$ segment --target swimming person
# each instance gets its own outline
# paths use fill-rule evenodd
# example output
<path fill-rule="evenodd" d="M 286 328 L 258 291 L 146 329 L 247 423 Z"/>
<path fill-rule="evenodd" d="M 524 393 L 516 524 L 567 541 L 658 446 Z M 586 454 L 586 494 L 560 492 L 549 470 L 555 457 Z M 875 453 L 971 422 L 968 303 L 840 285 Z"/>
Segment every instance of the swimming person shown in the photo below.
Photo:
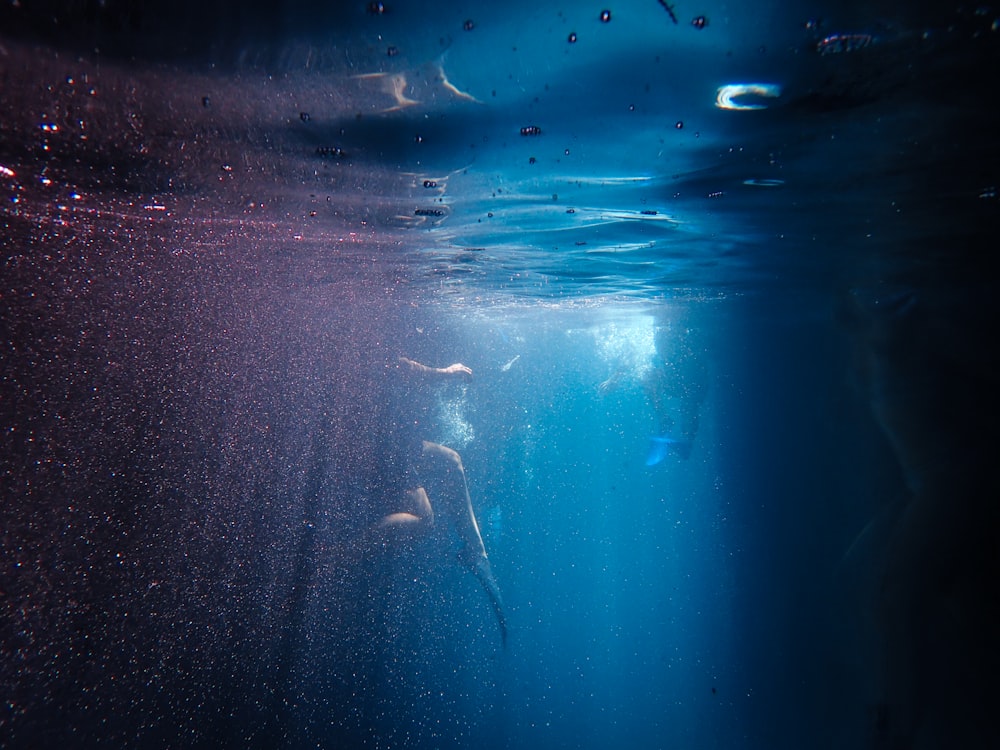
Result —
<path fill-rule="evenodd" d="M 881 645 L 880 693 L 874 706 L 873 747 L 989 747 L 995 742 L 995 681 L 1000 658 L 996 635 L 998 535 L 1000 515 L 996 501 L 1000 484 L 995 466 L 997 374 L 991 317 L 978 315 L 983 302 L 894 280 L 852 288 L 841 307 L 839 317 L 854 341 L 857 383 L 896 460 L 906 492 L 902 503 L 886 503 L 892 526 L 884 545 L 875 611 Z"/>
<path fill-rule="evenodd" d="M 655 353 L 649 369 L 641 383 L 655 415 L 655 425 L 646 462 L 647 467 L 661 463 L 671 451 L 684 459 L 689 459 L 699 426 L 701 408 L 708 390 L 708 371 L 703 352 L 698 350 L 693 329 L 676 323 L 667 322 L 655 328 L 654 337 Z M 604 394 L 614 390 L 626 373 L 620 369 L 598 386 L 599 393 Z"/>
<path fill-rule="evenodd" d="M 708 371 L 704 360 L 695 349 L 691 329 L 684 327 L 659 326 L 654 334 L 655 358 L 644 385 L 657 419 L 657 431 L 652 439 L 654 444 L 646 464 L 653 465 L 664 458 L 654 445 L 659 444 L 672 450 L 684 459 L 689 458 L 699 426 L 700 410 L 708 389 Z"/>
<path fill-rule="evenodd" d="M 471 500 L 466 475 L 460 454 L 449 447 L 424 439 L 423 434 L 428 427 L 427 408 L 420 397 L 423 387 L 414 391 L 410 386 L 424 380 L 454 377 L 471 378 L 472 370 L 459 362 L 442 368 L 431 367 L 401 356 L 395 367 L 404 390 L 397 406 L 405 415 L 395 419 L 388 429 L 394 445 L 388 448 L 395 457 L 392 469 L 402 473 L 393 483 L 407 505 L 384 516 L 376 526 L 383 533 L 423 534 L 434 525 L 436 515 L 445 518 L 463 543 L 458 560 L 474 574 L 486 592 L 500 628 L 502 641 L 506 642 L 506 621 L 500 591 L 493 574 Z"/>

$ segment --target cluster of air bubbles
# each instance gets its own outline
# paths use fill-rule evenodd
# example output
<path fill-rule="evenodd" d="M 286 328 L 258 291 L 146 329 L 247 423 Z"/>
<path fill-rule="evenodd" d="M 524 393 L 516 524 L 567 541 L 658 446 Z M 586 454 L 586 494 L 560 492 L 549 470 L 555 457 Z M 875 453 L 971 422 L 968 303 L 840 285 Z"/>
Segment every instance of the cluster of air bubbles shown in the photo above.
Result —
<path fill-rule="evenodd" d="M 870 34 L 860 33 L 853 33 L 851 34 L 836 34 L 828 36 L 817 43 L 817 50 L 820 55 L 838 54 L 852 52 L 865 48 L 872 44 L 873 38 Z"/>
<path fill-rule="evenodd" d="M 429 217 L 441 217 L 445 215 L 445 211 L 443 209 L 431 208 L 417 208 L 414 212 L 414 216 Z"/>
<path fill-rule="evenodd" d="M 433 180 L 423 180 L 423 188 L 437 188 L 437 182 Z"/>
<path fill-rule="evenodd" d="M 323 158 L 329 158 L 340 159 L 345 156 L 344 150 L 338 146 L 318 146 L 316 149 L 316 155 Z"/>
<path fill-rule="evenodd" d="M 783 179 L 769 178 L 751 178 L 744 180 L 743 184 L 748 186 L 763 187 L 779 187 L 785 184 Z"/>
<path fill-rule="evenodd" d="M 398 55 L 399 51 L 396 46 L 388 46 L 386 53 L 388 57 L 394 57 Z"/>
<path fill-rule="evenodd" d="M 704 29 L 708 24 L 708 18 L 702 14 L 692 19 L 691 24 L 695 29 L 700 30 Z M 675 25 L 679 22 L 675 11 L 674 6 L 664 0 L 659 0 L 660 3 L 667 12 Z M 599 17 L 600 22 L 607 24 L 612 20 L 612 13 L 610 9 L 605 9 L 600 12 Z M 575 31 L 568 34 L 568 41 L 571 45 L 579 40 Z"/>
<path fill-rule="evenodd" d="M 536 136 L 541 135 L 542 131 L 540 127 L 536 125 L 527 126 L 521 127 L 520 132 L 521 136 Z"/>
<path fill-rule="evenodd" d="M 368 8 L 368 13 L 375 15 L 383 15 L 388 10 L 383 2 L 374 1 L 369 3 Z"/>
<path fill-rule="evenodd" d="M 309 113 L 304 111 L 299 113 L 299 117 L 301 121 L 305 123 L 310 121 L 311 117 Z"/>
<path fill-rule="evenodd" d="M 463 29 L 466 31 L 471 31 L 476 27 L 472 19 L 466 19 L 463 24 Z"/>
<path fill-rule="evenodd" d="M 593 337 L 597 353 L 600 360 L 625 373 L 626 378 L 640 381 L 648 373 L 655 351 L 653 321 L 646 316 L 637 316 L 636 319 L 596 326 L 590 332 Z"/>
<path fill-rule="evenodd" d="M 449 446 L 460 450 L 466 448 L 475 438 L 475 432 L 465 413 L 465 390 L 464 387 L 459 395 L 450 397 L 439 394 L 437 407 L 438 419 L 442 433 L 440 442 Z"/>

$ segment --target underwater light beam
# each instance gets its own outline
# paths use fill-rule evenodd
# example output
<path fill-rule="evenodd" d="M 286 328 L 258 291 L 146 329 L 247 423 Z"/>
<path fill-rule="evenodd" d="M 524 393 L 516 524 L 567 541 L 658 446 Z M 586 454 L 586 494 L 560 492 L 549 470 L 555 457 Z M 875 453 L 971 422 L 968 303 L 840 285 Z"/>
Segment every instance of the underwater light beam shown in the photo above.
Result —
<path fill-rule="evenodd" d="M 732 110 L 758 110 L 765 109 L 768 105 L 759 103 L 745 104 L 734 100 L 738 97 L 749 95 L 768 98 L 778 98 L 781 93 L 781 85 L 766 83 L 749 83 L 747 84 L 730 84 L 718 87 L 715 106 L 721 109 Z"/>

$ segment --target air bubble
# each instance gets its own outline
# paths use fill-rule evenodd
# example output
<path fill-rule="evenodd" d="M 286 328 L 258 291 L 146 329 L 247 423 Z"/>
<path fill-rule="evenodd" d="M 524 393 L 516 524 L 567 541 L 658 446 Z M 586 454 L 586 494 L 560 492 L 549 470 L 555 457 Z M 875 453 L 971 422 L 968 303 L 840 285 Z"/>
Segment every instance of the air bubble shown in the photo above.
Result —
<path fill-rule="evenodd" d="M 836 54 L 853 52 L 867 47 L 873 43 L 873 38 L 870 34 L 862 33 L 853 33 L 851 34 L 835 34 L 826 37 L 817 44 L 817 50 L 821 56 L 825 56 L 831 54 Z"/>

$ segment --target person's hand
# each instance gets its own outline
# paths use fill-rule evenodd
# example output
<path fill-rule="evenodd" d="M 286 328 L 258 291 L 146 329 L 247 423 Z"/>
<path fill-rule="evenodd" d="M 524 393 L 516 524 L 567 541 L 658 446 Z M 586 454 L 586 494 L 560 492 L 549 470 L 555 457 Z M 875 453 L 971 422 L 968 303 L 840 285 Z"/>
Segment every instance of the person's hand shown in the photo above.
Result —
<path fill-rule="evenodd" d="M 621 378 L 621 372 L 616 372 L 607 379 L 599 384 L 597 388 L 598 392 L 602 397 L 617 389 Z"/>
<path fill-rule="evenodd" d="M 472 377 L 472 369 L 460 363 L 456 363 L 440 369 L 441 374 L 457 374 L 464 375 L 468 377 Z"/>

